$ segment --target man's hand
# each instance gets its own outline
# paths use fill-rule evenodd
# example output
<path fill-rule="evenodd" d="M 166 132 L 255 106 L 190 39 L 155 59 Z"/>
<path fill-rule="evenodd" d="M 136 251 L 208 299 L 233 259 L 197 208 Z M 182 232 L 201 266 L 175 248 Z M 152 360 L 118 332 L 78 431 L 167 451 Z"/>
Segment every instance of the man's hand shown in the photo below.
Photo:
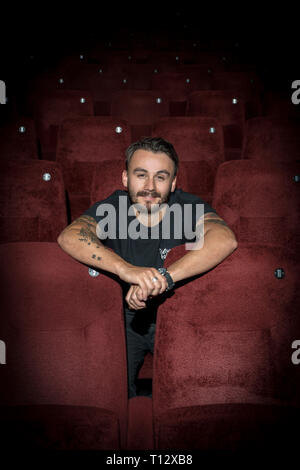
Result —
<path fill-rule="evenodd" d="M 126 298 L 125 298 L 130 308 L 136 310 L 142 309 L 146 307 L 146 303 L 143 299 L 141 287 L 137 285 L 131 285 L 127 293 Z M 153 297 L 153 295 L 150 295 L 149 298 Z M 161 293 L 160 291 L 157 295 Z"/>
<path fill-rule="evenodd" d="M 125 299 L 127 301 L 129 308 L 136 310 L 142 309 L 146 307 L 146 303 L 142 298 L 142 291 L 139 285 L 132 285 L 129 289 Z"/>
<path fill-rule="evenodd" d="M 123 266 L 119 270 L 118 274 L 120 278 L 127 283 L 136 285 L 140 287 L 141 291 L 140 299 L 146 301 L 149 296 L 155 296 L 162 293 L 166 290 L 167 286 L 167 282 L 166 278 L 159 273 L 157 269 L 149 267 Z"/>

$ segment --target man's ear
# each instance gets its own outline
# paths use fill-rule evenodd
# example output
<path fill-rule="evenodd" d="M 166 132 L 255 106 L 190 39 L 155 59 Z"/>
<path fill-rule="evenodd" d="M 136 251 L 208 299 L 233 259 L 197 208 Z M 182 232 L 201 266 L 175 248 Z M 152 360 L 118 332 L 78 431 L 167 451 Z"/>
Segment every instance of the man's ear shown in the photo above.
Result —
<path fill-rule="evenodd" d="M 128 183 L 128 175 L 127 170 L 123 170 L 122 175 L 122 182 L 125 188 L 126 187 L 127 189 Z"/>
<path fill-rule="evenodd" d="M 176 183 L 177 177 L 174 177 L 173 181 L 172 182 L 171 188 L 171 192 L 174 192 L 176 188 Z"/>

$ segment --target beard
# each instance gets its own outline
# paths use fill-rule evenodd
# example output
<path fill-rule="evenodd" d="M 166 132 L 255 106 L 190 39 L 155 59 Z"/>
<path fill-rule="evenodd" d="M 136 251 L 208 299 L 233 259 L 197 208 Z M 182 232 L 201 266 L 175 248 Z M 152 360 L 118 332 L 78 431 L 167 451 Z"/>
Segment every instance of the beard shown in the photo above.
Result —
<path fill-rule="evenodd" d="M 136 193 L 132 190 L 129 180 L 128 182 L 128 194 L 132 205 L 133 204 L 138 205 L 138 210 L 141 210 L 141 212 L 148 212 L 149 215 L 157 213 L 160 209 L 163 204 L 168 203 L 171 192 L 171 184 L 168 191 L 163 197 L 160 192 L 143 190 Z M 154 204 L 150 201 L 145 201 L 145 204 L 138 201 L 138 197 L 145 197 L 150 196 L 156 198 L 160 198 Z"/>

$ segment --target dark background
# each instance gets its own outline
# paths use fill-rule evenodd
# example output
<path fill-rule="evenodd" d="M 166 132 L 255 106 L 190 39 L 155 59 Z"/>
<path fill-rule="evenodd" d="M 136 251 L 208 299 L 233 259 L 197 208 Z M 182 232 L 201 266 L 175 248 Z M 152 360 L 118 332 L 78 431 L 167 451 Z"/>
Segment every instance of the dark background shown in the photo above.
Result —
<path fill-rule="evenodd" d="M 229 50 L 234 53 L 237 62 L 256 64 L 258 73 L 268 89 L 280 89 L 290 94 L 291 82 L 299 77 L 299 50 L 297 34 L 300 21 L 299 8 L 283 2 L 278 6 L 261 3 L 245 2 L 236 6 L 227 2 L 220 5 L 216 2 L 184 2 L 177 4 L 173 2 L 108 3 L 100 2 L 91 3 L 87 1 L 78 4 L 57 2 L 34 4 L 27 2 L 21 4 L 9 3 L 1 7 L 1 47 L 0 78 L 6 82 L 8 101 L 5 111 L 1 106 L 1 117 L 8 114 L 12 96 L 25 95 L 28 80 L 36 73 L 53 66 L 59 58 L 70 54 L 83 53 L 98 42 L 121 37 L 129 37 L 134 44 L 134 37 L 144 36 L 148 41 L 163 34 L 170 39 L 191 39 L 199 41 L 205 49 L 218 46 L 223 51 Z"/>

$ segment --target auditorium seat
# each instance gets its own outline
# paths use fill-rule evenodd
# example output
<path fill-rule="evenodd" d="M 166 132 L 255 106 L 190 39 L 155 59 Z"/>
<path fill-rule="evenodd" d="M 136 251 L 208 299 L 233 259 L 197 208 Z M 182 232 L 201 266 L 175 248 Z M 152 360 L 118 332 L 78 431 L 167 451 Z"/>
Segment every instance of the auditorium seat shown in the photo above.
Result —
<path fill-rule="evenodd" d="M 70 89 L 77 90 L 85 90 L 90 93 L 93 101 L 95 115 L 110 115 L 110 104 L 112 95 L 115 91 L 130 89 L 134 86 L 130 75 L 124 71 L 112 69 L 109 65 L 89 64 L 83 63 L 81 64 L 77 64 L 76 68 L 67 69 L 66 74 L 68 84 Z"/>
<path fill-rule="evenodd" d="M 45 71 L 38 73 L 30 78 L 28 86 L 28 90 L 24 99 L 24 115 L 33 118 L 35 113 L 36 103 L 41 97 L 50 92 L 54 93 L 58 90 L 65 90 L 69 88 L 68 78 L 64 69 L 60 70 L 58 66 L 55 70 L 51 70 Z"/>
<path fill-rule="evenodd" d="M 292 451 L 297 439 L 295 431 L 300 416 L 298 371 L 291 361 L 291 345 L 296 332 L 299 328 L 299 295 L 296 303 L 297 265 L 292 253 L 285 247 L 254 245 L 239 247 L 219 265 L 189 282 L 183 281 L 160 307 L 156 331 L 153 379 L 153 408 L 155 449 L 196 449 L 204 451 L 238 451 L 262 453 L 266 456 L 277 451 Z M 172 263 L 171 251 L 168 256 L 166 266 Z M 177 257 L 182 255 L 182 247 L 178 247 Z M 276 273 L 277 269 L 285 271 L 285 276 Z"/>
<path fill-rule="evenodd" d="M 188 98 L 186 115 L 191 116 L 208 116 L 219 120 L 223 127 L 224 132 L 225 160 L 239 159 L 240 157 L 243 138 L 245 115 L 245 108 L 243 100 L 231 91 L 223 90 L 216 90 L 212 91 L 196 91 L 190 94 Z"/>
<path fill-rule="evenodd" d="M 23 117 L 7 123 L 0 127 L 0 160 L 17 160 L 38 159 L 38 151 L 37 138 L 35 126 L 33 119 L 27 117 Z"/>
<path fill-rule="evenodd" d="M 287 82 L 286 87 L 284 91 L 270 90 L 267 89 L 264 93 L 262 99 L 262 115 L 271 117 L 284 118 L 291 120 L 300 121 L 300 106 L 293 103 L 292 100 L 292 95 L 296 90 L 291 88 L 293 80 Z"/>
<path fill-rule="evenodd" d="M 127 91 L 121 91 L 113 94 L 111 108 L 111 115 L 120 119 L 124 119 L 130 124 L 132 141 L 136 141 L 143 136 L 149 136 L 151 132 L 151 127 L 154 122 L 161 117 L 169 115 L 169 101 L 165 95 L 159 91 L 139 91 L 129 90 Z"/>
<path fill-rule="evenodd" d="M 6 365 L 1 367 L 0 413 L 1 445 L 14 451 L 51 450 L 95 450 L 104 449 L 117 450 L 126 446 L 127 434 L 127 376 L 125 334 L 122 313 L 122 297 L 120 285 L 112 278 L 96 271 L 70 257 L 55 243 L 33 243 L 6 243 L 0 246 L 1 270 L 1 295 L 3 310 L 0 321 L 0 336 L 7 346 Z"/>
<path fill-rule="evenodd" d="M 243 159 L 257 159 L 271 163 L 279 161 L 286 162 L 293 162 L 300 161 L 300 123 L 294 122 L 288 119 L 284 116 L 280 117 L 272 117 L 264 116 L 246 120 L 245 129 L 244 142 L 242 154 Z"/>
<path fill-rule="evenodd" d="M 133 90 L 151 90 L 151 83 L 153 75 L 161 73 L 160 69 L 153 64 L 147 64 L 149 63 L 143 64 L 131 63 L 123 67 L 123 71 L 125 75 L 129 77 L 130 88 Z"/>
<path fill-rule="evenodd" d="M 25 241 L 38 241 L 45 242 L 56 241 L 58 235 L 67 224 L 67 215 L 64 183 L 61 170 L 56 162 L 36 160 L 26 160 L 20 161 L 12 160 L 6 162 L 2 160 L 0 164 L 1 180 L 0 192 L 1 210 L 0 214 L 1 232 L 0 241 L 3 243 Z"/>
<path fill-rule="evenodd" d="M 268 246 L 287 247 L 294 250 L 296 255 L 299 248 L 299 224 L 300 220 L 299 207 L 299 190 L 298 186 L 299 172 L 299 165 L 294 163 L 287 163 L 281 162 L 273 163 L 263 162 L 263 157 L 252 160 L 229 161 L 221 164 L 216 175 L 212 205 L 220 216 L 226 220 L 234 232 L 240 245 L 251 243 L 263 244 Z"/>
<path fill-rule="evenodd" d="M 75 90 L 58 90 L 46 93 L 39 97 L 35 104 L 35 110 L 34 114 L 38 137 L 41 145 L 42 158 L 46 160 L 56 160 L 56 155 L 57 135 L 60 124 L 65 119 L 78 116 L 88 116 L 94 114 L 92 97 L 87 91 Z"/>
<path fill-rule="evenodd" d="M 172 73 L 161 73 L 153 74 L 151 82 L 151 90 L 162 90 L 170 101 L 170 115 L 185 115 L 187 97 L 192 91 L 199 90 L 206 90 L 211 88 L 209 74 L 203 75 L 191 73 L 181 73 L 176 72 Z"/>
<path fill-rule="evenodd" d="M 234 71 L 229 71 L 219 72 L 212 74 L 212 90 L 230 90 L 245 101 L 245 115 L 246 119 L 261 115 L 261 97 L 263 90 L 263 85 L 259 78 L 254 72 Z"/>
<path fill-rule="evenodd" d="M 98 163 L 94 170 L 91 183 L 90 198 L 90 206 L 97 202 L 105 199 L 118 189 L 125 190 L 125 188 L 122 183 L 122 172 L 125 168 L 125 157 L 118 160 L 104 160 Z"/>
<path fill-rule="evenodd" d="M 90 205 L 90 194 L 94 169 L 105 160 L 113 162 L 120 159 L 125 161 L 125 152 L 131 141 L 130 132 L 130 128 L 124 120 L 108 117 L 90 116 L 88 117 L 79 117 L 63 121 L 59 131 L 57 150 L 57 160 L 61 166 L 68 195 L 72 221 L 85 211 Z M 111 178 L 117 177 L 121 183 L 121 172 L 122 168 L 119 163 L 114 169 L 113 173 L 108 172 L 105 177 L 100 171 L 98 184 L 105 191 Z"/>
<path fill-rule="evenodd" d="M 222 127 L 216 118 L 204 117 L 171 117 L 169 118 L 162 118 L 156 122 L 152 128 L 152 136 L 161 136 L 173 144 L 179 157 L 179 175 L 184 185 L 183 190 L 199 195 L 208 203 L 212 199 L 215 175 L 218 167 L 224 160 L 224 147 Z"/>

